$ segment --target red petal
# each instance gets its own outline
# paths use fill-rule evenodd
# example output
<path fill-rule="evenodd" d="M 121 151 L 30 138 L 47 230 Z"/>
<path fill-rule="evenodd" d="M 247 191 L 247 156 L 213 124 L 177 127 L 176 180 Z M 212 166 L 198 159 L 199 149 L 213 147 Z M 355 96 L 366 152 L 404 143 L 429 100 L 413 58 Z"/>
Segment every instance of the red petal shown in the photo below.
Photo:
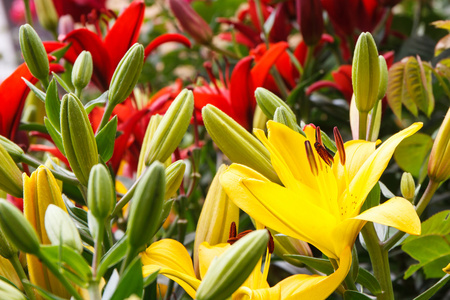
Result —
<path fill-rule="evenodd" d="M 145 58 L 156 48 L 162 44 L 169 42 L 176 42 L 180 43 L 189 48 L 191 47 L 191 44 L 188 38 L 180 34 L 164 34 L 155 38 L 150 44 L 149 43 L 145 49 Z"/>
<path fill-rule="evenodd" d="M 288 48 L 288 44 L 285 42 L 279 42 L 279 43 L 272 45 L 264 54 L 261 58 L 256 64 L 251 71 L 251 74 L 253 79 L 254 87 L 259 87 L 263 85 L 265 79 L 271 68 L 277 60 L 284 52 Z"/>
<path fill-rule="evenodd" d="M 32 152 L 47 152 L 58 158 L 66 164 L 66 166 L 69 166 L 69 163 L 66 157 L 55 147 L 39 144 L 32 144 L 31 146 L 30 144 L 29 151 Z"/>
<path fill-rule="evenodd" d="M 306 90 L 306 94 L 309 95 L 313 92 L 326 87 L 331 88 L 333 88 L 339 90 L 339 86 L 334 82 L 326 80 L 320 80 L 322 81 L 318 81 L 310 85 Z"/>
<path fill-rule="evenodd" d="M 247 129 L 250 129 L 250 126 L 256 102 L 254 98 L 254 87 L 251 72 L 251 67 L 253 59 L 250 55 L 240 60 L 236 65 L 231 76 L 230 87 L 230 99 L 233 111 L 237 122 Z"/>
<path fill-rule="evenodd" d="M 105 46 L 110 55 L 111 63 L 113 70 L 114 70 L 129 48 L 137 41 L 143 20 L 145 7 L 143 1 L 133 1 L 128 7 L 117 19 L 113 26 L 108 33 L 105 39 Z"/>

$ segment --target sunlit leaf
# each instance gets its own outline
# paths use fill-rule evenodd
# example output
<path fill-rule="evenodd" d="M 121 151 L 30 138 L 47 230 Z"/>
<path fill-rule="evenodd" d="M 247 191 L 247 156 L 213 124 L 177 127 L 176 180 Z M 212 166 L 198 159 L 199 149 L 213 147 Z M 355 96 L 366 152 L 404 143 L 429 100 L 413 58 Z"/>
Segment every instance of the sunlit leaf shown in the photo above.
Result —
<path fill-rule="evenodd" d="M 427 158 L 431 150 L 433 144 L 433 140 L 429 135 L 421 133 L 417 133 L 412 136 L 405 139 L 398 145 L 394 154 L 394 158 L 396 162 L 403 171 L 411 173 L 414 177 L 419 178 L 420 172 L 423 164 L 427 162 Z"/>

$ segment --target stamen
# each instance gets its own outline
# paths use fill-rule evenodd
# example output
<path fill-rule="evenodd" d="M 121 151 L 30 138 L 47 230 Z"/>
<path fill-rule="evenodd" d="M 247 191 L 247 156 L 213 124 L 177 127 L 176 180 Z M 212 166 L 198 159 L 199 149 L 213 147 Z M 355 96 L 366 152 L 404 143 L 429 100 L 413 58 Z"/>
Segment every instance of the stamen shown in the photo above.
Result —
<path fill-rule="evenodd" d="M 316 127 L 315 139 L 316 137 L 316 142 L 320 144 L 321 145 L 323 145 L 321 135 L 321 131 L 319 126 Z"/>
<path fill-rule="evenodd" d="M 272 235 L 270 231 L 268 230 L 269 235 L 268 248 L 269 253 L 272 254 L 274 251 L 274 240 Z"/>
<path fill-rule="evenodd" d="M 345 166 L 346 156 L 343 139 L 337 127 L 334 127 L 333 131 L 336 145 L 338 150 L 341 166 Z"/>
<path fill-rule="evenodd" d="M 313 150 L 309 141 L 305 141 L 305 147 L 307 156 L 311 171 L 314 176 L 317 176 L 318 174 L 318 167 L 315 158 Z"/>
<path fill-rule="evenodd" d="M 327 165 L 331 166 L 333 161 L 333 156 L 327 151 L 325 147 L 317 142 L 314 145 L 317 152 L 322 159 Z"/>
<path fill-rule="evenodd" d="M 236 226 L 235 222 L 232 222 L 230 228 L 229 234 L 229 238 L 235 238 L 236 236 Z"/>

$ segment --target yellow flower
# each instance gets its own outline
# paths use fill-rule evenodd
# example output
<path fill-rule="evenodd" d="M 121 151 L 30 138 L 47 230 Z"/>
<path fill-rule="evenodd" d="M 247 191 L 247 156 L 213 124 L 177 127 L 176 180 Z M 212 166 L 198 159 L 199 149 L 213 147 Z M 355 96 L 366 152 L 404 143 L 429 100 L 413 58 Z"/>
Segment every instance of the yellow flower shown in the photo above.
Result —
<path fill-rule="evenodd" d="M 266 280 L 268 270 L 261 271 L 261 262 L 257 264 L 253 272 L 240 288 L 234 292 L 232 298 L 233 300 L 244 299 L 324 299 L 334 291 L 344 279 L 350 268 L 351 264 L 351 251 L 348 246 L 341 255 L 340 266 L 334 273 L 329 276 L 310 275 L 300 274 L 291 276 L 283 280 L 273 287 L 270 288 Z M 177 282 L 194 300 L 201 280 L 196 278 L 192 262 L 189 254 L 183 245 L 177 241 L 170 239 L 164 239 L 154 243 L 142 254 L 143 272 L 145 277 L 157 271 L 161 274 Z M 226 243 L 210 246 L 206 241 L 199 246 L 200 278 L 204 277 L 210 265 L 214 258 L 221 255 L 231 246 Z M 266 262 L 267 267 L 270 264 Z"/>
<path fill-rule="evenodd" d="M 44 223 L 45 219 L 45 213 L 48 205 L 53 204 L 61 208 L 67 212 L 62 198 L 61 191 L 56 180 L 50 171 L 45 166 L 40 166 L 36 171 L 32 173 L 30 178 L 25 174 L 23 175 L 24 187 L 24 214 L 26 218 L 32 225 L 35 229 L 42 244 L 51 244 L 46 232 Z M 30 278 L 31 283 L 35 284 L 61 297 L 70 297 L 70 295 L 56 277 L 41 263 L 37 257 L 31 255 L 27 255 L 27 261 Z"/>
<path fill-rule="evenodd" d="M 255 134 L 270 152 L 272 164 L 284 186 L 272 182 L 257 172 L 243 165 L 233 164 L 221 177 L 221 182 L 231 199 L 243 210 L 257 221 L 272 229 L 295 238 L 311 243 L 330 258 L 339 259 L 345 249 L 352 246 L 359 232 L 368 220 L 396 228 L 411 234 L 420 234 L 420 221 L 411 203 L 404 198 L 395 197 L 380 205 L 360 213 L 361 207 L 368 194 L 376 183 L 387 166 L 397 145 L 405 138 L 412 135 L 422 127 L 422 123 L 416 123 L 394 135 L 375 150 L 376 143 L 357 140 L 343 144 L 339 134 L 335 135 L 339 152 L 333 158 L 322 145 L 320 135 L 314 140 L 316 130 L 311 126 L 306 126 L 305 131 L 307 138 L 293 131 L 284 125 L 268 121 L 268 139 L 262 130 L 256 130 Z"/>

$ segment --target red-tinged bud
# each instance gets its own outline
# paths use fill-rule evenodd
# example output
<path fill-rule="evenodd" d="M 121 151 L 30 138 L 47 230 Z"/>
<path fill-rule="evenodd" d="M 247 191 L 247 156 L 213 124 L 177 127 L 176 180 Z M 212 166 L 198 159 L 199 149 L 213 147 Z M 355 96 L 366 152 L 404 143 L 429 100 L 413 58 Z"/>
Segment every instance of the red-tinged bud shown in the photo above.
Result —
<path fill-rule="evenodd" d="M 314 46 L 320 41 L 324 28 L 323 16 L 323 12 L 322 5 L 320 0 L 296 0 L 297 10 L 297 21 L 300 26 L 300 31 L 303 37 L 303 39 L 308 46 Z"/>
<path fill-rule="evenodd" d="M 182 28 L 186 32 L 191 35 L 194 40 L 200 44 L 208 45 L 212 42 L 213 34 L 212 30 L 209 26 L 192 8 L 187 1 L 183 0 L 169 0 L 169 5 L 172 12 Z"/>

